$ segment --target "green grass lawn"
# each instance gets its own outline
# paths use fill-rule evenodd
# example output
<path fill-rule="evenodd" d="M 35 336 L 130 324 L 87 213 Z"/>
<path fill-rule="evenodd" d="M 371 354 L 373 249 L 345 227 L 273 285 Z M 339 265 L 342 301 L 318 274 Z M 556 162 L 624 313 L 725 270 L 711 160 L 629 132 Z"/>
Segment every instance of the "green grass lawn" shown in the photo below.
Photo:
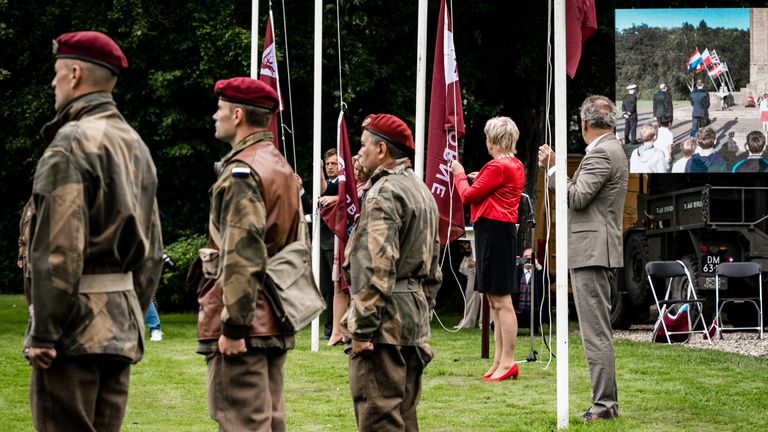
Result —
<path fill-rule="evenodd" d="M 609 431 L 763 431 L 768 423 L 768 359 L 657 344 L 644 344 L 619 340 L 615 342 L 621 418 L 617 421 L 583 425 L 578 417 L 589 405 L 590 387 L 582 347 L 576 332 L 570 334 L 570 430 Z M 541 363 L 521 364 L 519 381 L 488 383 L 479 378 L 490 363 L 480 358 L 480 331 L 475 329 L 450 334 L 435 323 L 432 343 L 436 356 L 425 372 L 423 392 L 419 410 L 421 429 L 425 431 L 543 431 L 556 429 L 556 363 L 545 370 L 546 350 L 537 343 Z M 129 400 L 123 431 L 215 431 L 217 426 L 208 418 L 205 394 L 205 367 L 203 358 L 195 353 L 195 316 L 191 314 L 165 314 L 161 316 L 166 339 L 158 343 L 148 342 L 144 360 L 133 367 Z M 304 330 L 297 338 L 297 348 L 289 353 L 286 369 L 286 400 L 289 431 L 355 431 L 354 415 L 347 382 L 347 360 L 340 347 L 328 348 L 322 345 L 319 353 L 309 351 L 309 330 Z M 29 367 L 20 353 L 26 318 L 26 306 L 21 296 L 0 296 L 0 410 L 3 420 L 0 424 L 0 431 L 32 431 L 28 402 Z M 524 360 L 529 350 L 527 330 L 521 330 L 517 357 Z M 451 326 L 458 317 L 442 317 Z"/>

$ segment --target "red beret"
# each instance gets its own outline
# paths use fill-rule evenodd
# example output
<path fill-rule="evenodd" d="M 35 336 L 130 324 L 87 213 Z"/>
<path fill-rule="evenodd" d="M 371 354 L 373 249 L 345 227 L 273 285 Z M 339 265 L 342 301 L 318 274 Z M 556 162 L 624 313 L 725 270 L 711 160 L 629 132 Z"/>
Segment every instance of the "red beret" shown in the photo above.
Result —
<path fill-rule="evenodd" d="M 413 137 L 411 132 L 407 125 L 400 119 L 390 114 L 371 114 L 366 117 L 362 123 L 362 128 L 386 140 L 402 150 L 412 155 L 415 151 L 415 146 Z"/>
<path fill-rule="evenodd" d="M 109 37 L 103 33 L 92 31 L 83 31 L 81 32 L 66 33 L 61 35 L 53 41 L 53 52 L 56 58 L 68 58 L 77 59 L 99 65 L 107 68 L 116 74 L 128 67 L 128 61 L 118 45 Z"/>
<path fill-rule="evenodd" d="M 247 77 L 236 77 L 225 80 L 219 80 L 215 85 L 214 92 L 220 99 L 228 102 L 248 105 L 274 111 L 278 105 L 278 97 L 275 91 L 264 82 Z"/>

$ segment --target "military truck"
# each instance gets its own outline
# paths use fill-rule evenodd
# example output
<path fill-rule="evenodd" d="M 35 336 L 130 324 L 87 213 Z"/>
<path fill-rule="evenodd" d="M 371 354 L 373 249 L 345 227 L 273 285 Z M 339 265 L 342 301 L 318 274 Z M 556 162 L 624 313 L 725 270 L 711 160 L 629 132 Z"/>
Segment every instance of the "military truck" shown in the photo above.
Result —
<path fill-rule="evenodd" d="M 730 261 L 754 261 L 760 263 L 763 270 L 763 287 L 768 286 L 768 176 L 757 174 L 631 174 L 624 209 L 624 266 L 619 275 L 612 307 L 612 323 L 616 329 L 627 328 L 632 324 L 646 321 L 650 315 L 653 298 L 644 269 L 647 261 L 666 260 L 682 260 L 693 276 L 697 293 L 707 299 L 705 306 L 706 321 L 710 323 L 715 311 L 715 273 L 719 263 Z M 757 314 L 754 305 L 747 303 L 728 304 L 724 310 L 725 319 L 737 326 L 757 325 Z M 545 233 L 543 200 L 544 188 L 543 176 L 540 172 L 537 184 L 537 224 L 535 234 L 538 255 L 543 254 Z M 550 270 L 554 273 L 556 266 L 554 235 L 554 206 L 549 212 L 553 219 L 549 238 Z M 721 286 L 721 290 L 729 289 L 729 296 L 739 297 L 749 288 L 742 281 L 732 280 L 730 286 Z M 568 172 L 571 176 L 581 160 L 581 155 L 571 155 L 568 159 Z M 554 203 L 554 193 L 550 192 L 550 202 Z"/>

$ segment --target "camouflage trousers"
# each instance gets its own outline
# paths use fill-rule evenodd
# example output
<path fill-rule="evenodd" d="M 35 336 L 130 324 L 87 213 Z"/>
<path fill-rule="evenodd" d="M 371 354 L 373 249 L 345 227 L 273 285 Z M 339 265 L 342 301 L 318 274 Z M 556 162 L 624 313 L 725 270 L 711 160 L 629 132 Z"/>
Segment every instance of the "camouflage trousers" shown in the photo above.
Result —
<path fill-rule="evenodd" d="M 207 389 L 209 416 L 218 423 L 220 431 L 247 431 L 282 432 L 286 430 L 285 415 L 285 404 L 283 394 L 284 378 L 283 369 L 287 356 L 286 351 L 278 349 L 253 349 L 242 355 L 234 356 L 225 356 L 219 353 L 206 355 L 208 372 Z"/>
<path fill-rule="evenodd" d="M 422 375 L 425 366 L 431 359 L 431 352 L 428 356 L 419 347 L 376 344 L 374 350 L 363 355 L 350 354 L 349 363 L 349 382 L 353 400 L 358 430 L 362 432 L 371 431 L 379 432 L 400 431 L 419 431 L 416 409 L 420 399 Z"/>
<path fill-rule="evenodd" d="M 48 369 L 33 368 L 30 381 L 30 401 L 33 425 L 39 431 L 97 431 L 102 432 L 119 431 L 123 421 L 128 395 L 131 362 L 110 356 L 98 355 L 84 355 L 86 356 L 60 357 L 56 358 Z"/>

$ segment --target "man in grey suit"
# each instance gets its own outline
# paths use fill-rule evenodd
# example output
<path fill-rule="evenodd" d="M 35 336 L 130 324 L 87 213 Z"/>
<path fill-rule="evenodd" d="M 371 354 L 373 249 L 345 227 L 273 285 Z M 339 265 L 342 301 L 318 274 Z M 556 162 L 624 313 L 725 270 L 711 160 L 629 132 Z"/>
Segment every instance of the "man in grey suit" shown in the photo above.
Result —
<path fill-rule="evenodd" d="M 613 419 L 618 416 L 618 402 L 610 314 L 612 285 L 615 281 L 616 269 L 623 266 L 622 239 L 623 210 L 628 181 L 628 162 L 621 145 L 614 135 L 615 123 L 619 113 L 614 103 L 604 96 L 590 96 L 583 103 L 580 110 L 583 140 L 587 143 L 586 153 L 572 179 L 568 180 L 567 187 L 569 246 L 569 266 L 574 300 L 577 310 L 582 340 L 589 369 L 592 387 L 592 407 L 582 415 L 584 422 Z M 555 154 L 547 144 L 539 148 L 539 166 L 549 169 L 550 185 L 554 188 Z"/>

